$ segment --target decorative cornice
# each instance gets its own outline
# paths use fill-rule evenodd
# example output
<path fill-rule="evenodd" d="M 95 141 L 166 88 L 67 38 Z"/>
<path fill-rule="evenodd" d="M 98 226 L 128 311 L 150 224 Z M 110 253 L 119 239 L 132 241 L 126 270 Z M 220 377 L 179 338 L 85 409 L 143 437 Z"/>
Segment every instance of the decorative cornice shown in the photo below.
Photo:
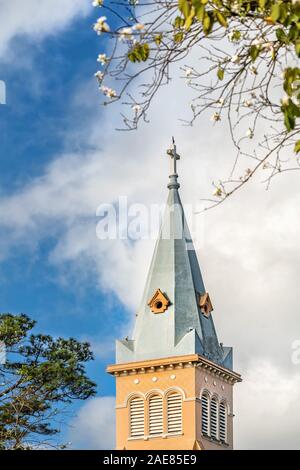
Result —
<path fill-rule="evenodd" d="M 198 354 L 179 356 L 148 360 L 126 363 L 109 365 L 106 370 L 109 373 L 116 376 L 134 375 L 138 373 L 152 372 L 157 371 L 162 371 L 166 369 L 196 367 L 201 368 L 231 383 L 241 382 L 242 380 L 241 375 L 218 364 Z"/>

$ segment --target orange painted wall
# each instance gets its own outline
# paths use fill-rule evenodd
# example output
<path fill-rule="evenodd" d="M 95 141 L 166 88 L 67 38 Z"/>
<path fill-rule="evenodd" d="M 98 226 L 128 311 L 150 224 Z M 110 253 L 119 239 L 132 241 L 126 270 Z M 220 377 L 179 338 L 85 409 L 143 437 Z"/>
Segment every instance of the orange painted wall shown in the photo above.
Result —
<path fill-rule="evenodd" d="M 189 364 L 183 366 L 165 367 L 152 370 L 147 369 L 143 372 L 130 371 L 125 375 L 117 375 L 116 380 L 116 448 L 132 450 L 181 449 L 192 450 L 197 448 L 210 449 L 232 449 L 232 416 L 228 417 L 228 445 L 214 442 L 202 436 L 201 427 L 201 405 L 200 396 L 203 389 L 215 394 L 227 401 L 232 415 L 232 384 L 226 382 L 214 374 Z M 164 415 L 164 437 L 147 437 L 147 415 L 145 419 L 145 438 L 134 439 L 130 438 L 130 428 L 128 400 L 136 395 L 141 396 L 146 400 L 154 390 L 165 395 L 171 390 L 181 390 L 183 394 L 182 410 L 183 414 L 183 427 L 181 435 L 172 436 L 167 434 L 167 421 Z"/>

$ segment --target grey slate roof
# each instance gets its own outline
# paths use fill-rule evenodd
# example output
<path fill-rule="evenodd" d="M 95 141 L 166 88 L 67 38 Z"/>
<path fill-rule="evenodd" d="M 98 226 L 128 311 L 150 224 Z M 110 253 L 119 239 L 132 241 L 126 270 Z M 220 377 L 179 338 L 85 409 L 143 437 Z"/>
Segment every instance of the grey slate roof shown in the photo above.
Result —
<path fill-rule="evenodd" d="M 208 318 L 200 311 L 199 302 L 199 295 L 205 293 L 205 289 L 199 265 L 184 213 L 178 190 L 177 174 L 170 175 L 169 193 L 165 212 L 149 270 L 140 306 L 137 313 L 133 339 L 129 340 L 117 341 L 116 356 L 116 362 L 121 363 L 191 354 L 200 354 L 225 367 L 232 369 L 232 348 L 224 347 L 219 344 L 213 320 L 212 313 Z M 170 304 L 164 313 L 156 314 L 152 312 L 148 303 L 158 288 L 169 298 Z"/>

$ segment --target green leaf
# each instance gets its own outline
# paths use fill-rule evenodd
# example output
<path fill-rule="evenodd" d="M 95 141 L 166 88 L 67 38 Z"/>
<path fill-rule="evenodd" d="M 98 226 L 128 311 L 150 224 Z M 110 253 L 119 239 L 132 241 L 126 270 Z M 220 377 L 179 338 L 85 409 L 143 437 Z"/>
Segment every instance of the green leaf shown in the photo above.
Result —
<path fill-rule="evenodd" d="M 298 29 L 296 25 L 294 24 L 292 24 L 288 33 L 288 39 L 293 42 L 295 42 L 297 40 L 298 36 Z"/>
<path fill-rule="evenodd" d="M 155 41 L 156 45 L 160 46 L 159 45 L 161 44 L 162 38 L 162 34 L 159 34 L 155 36 Z"/>
<path fill-rule="evenodd" d="M 193 22 L 194 17 L 195 15 L 195 11 L 194 7 L 192 7 L 190 13 L 190 14 L 186 19 L 184 26 L 186 30 L 189 30 Z"/>
<path fill-rule="evenodd" d="M 216 17 L 221 26 L 222 26 L 226 28 L 228 24 L 227 25 L 227 20 L 226 18 L 221 11 L 217 10 L 216 11 Z"/>
<path fill-rule="evenodd" d="M 145 61 L 148 59 L 150 53 L 150 49 L 148 44 L 146 42 L 143 46 L 142 51 L 142 60 Z"/>
<path fill-rule="evenodd" d="M 295 120 L 294 116 L 290 113 L 288 109 L 285 109 L 284 112 L 284 122 L 285 126 L 288 131 L 289 132 L 294 129 L 295 125 Z"/>
<path fill-rule="evenodd" d="M 185 19 L 190 15 L 191 6 L 188 0 L 178 0 L 178 7 L 181 13 L 184 15 Z"/>
<path fill-rule="evenodd" d="M 260 48 L 254 45 L 250 47 L 249 54 L 252 60 L 252 62 L 254 62 L 258 56 L 260 52 Z"/>
<path fill-rule="evenodd" d="M 184 24 L 184 19 L 179 16 L 177 16 L 174 21 L 174 26 L 175 28 L 179 28 L 183 26 Z"/>
<path fill-rule="evenodd" d="M 202 7 L 203 6 L 201 2 L 201 0 L 192 0 L 192 4 L 195 9 L 196 14 L 198 10 L 198 9 Z"/>
<path fill-rule="evenodd" d="M 199 21 L 203 22 L 205 11 L 205 6 L 201 4 L 197 9 L 195 6 L 196 17 Z"/>
<path fill-rule="evenodd" d="M 232 32 L 232 41 L 239 41 L 241 38 L 241 32 L 239 30 L 235 30 L 233 31 Z"/>
<path fill-rule="evenodd" d="M 283 87 L 288 96 L 292 96 L 295 90 L 295 85 L 297 88 L 297 83 L 300 78 L 300 68 L 296 68 L 288 67 L 288 68 L 284 70 L 284 80 Z"/>
<path fill-rule="evenodd" d="M 203 30 L 206 36 L 207 35 L 211 32 L 211 31 L 213 27 L 213 23 L 214 24 L 211 12 L 207 13 L 208 12 L 205 12 L 202 24 L 203 26 Z"/>
<path fill-rule="evenodd" d="M 280 15 L 279 17 L 279 21 L 287 26 L 289 23 L 289 10 L 288 6 L 284 3 L 281 3 L 279 6 Z"/>
<path fill-rule="evenodd" d="M 258 1 L 259 7 L 263 10 L 264 9 L 266 4 L 266 0 L 260 0 Z"/>
<path fill-rule="evenodd" d="M 276 36 L 279 41 L 283 43 L 286 43 L 286 45 L 289 41 L 288 37 L 286 35 L 285 31 L 281 28 L 280 28 L 276 30 Z"/>
<path fill-rule="evenodd" d="M 224 69 L 220 68 L 219 68 L 218 67 L 217 76 L 219 80 L 223 80 L 224 76 Z"/>
<path fill-rule="evenodd" d="M 300 117 L 300 107 L 295 104 L 292 100 L 290 100 L 289 109 L 290 114 L 294 116 L 295 117 Z"/>
<path fill-rule="evenodd" d="M 179 32 L 175 34 L 174 35 L 174 40 L 177 44 L 178 43 L 182 41 L 184 37 L 184 33 L 183 32 Z"/>
<path fill-rule="evenodd" d="M 300 18 L 300 3 L 298 2 L 294 3 L 292 5 L 292 10 L 298 19 Z"/>
<path fill-rule="evenodd" d="M 295 153 L 299 153 L 300 151 L 300 140 L 299 140 L 295 143 L 294 150 Z"/>
<path fill-rule="evenodd" d="M 277 2 L 273 4 L 271 10 L 271 17 L 274 22 L 275 22 L 279 19 L 280 15 L 280 4 L 278 4 Z"/>
<path fill-rule="evenodd" d="M 300 40 L 297 40 L 295 44 L 295 50 L 298 57 L 300 57 Z"/>
<path fill-rule="evenodd" d="M 128 59 L 132 62 L 145 62 L 149 58 L 150 50 L 149 46 L 147 43 L 143 44 L 137 43 L 131 50 L 128 54 Z"/>
<path fill-rule="evenodd" d="M 194 17 L 190 16 L 186 19 L 184 26 L 186 30 L 189 30 L 193 22 L 193 18 Z"/>

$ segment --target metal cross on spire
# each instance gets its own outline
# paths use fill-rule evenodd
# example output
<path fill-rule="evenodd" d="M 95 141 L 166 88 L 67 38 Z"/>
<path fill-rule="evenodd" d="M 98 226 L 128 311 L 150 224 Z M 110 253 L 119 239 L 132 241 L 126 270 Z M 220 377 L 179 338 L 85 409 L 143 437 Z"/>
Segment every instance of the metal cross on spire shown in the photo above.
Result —
<path fill-rule="evenodd" d="M 167 150 L 167 154 L 171 157 L 171 174 L 177 175 L 177 160 L 179 160 L 181 155 L 177 154 L 175 140 L 173 136 L 172 139 L 172 146 L 171 148 Z"/>
<path fill-rule="evenodd" d="M 177 173 L 177 160 L 181 159 L 179 154 L 177 154 L 177 153 L 175 141 L 174 137 L 172 137 L 172 147 L 167 150 L 167 156 L 168 154 L 171 158 L 171 167 L 170 182 L 168 186 L 169 189 L 173 189 L 171 188 L 177 189 L 180 187 L 179 183 L 177 181 L 178 174 Z"/>

